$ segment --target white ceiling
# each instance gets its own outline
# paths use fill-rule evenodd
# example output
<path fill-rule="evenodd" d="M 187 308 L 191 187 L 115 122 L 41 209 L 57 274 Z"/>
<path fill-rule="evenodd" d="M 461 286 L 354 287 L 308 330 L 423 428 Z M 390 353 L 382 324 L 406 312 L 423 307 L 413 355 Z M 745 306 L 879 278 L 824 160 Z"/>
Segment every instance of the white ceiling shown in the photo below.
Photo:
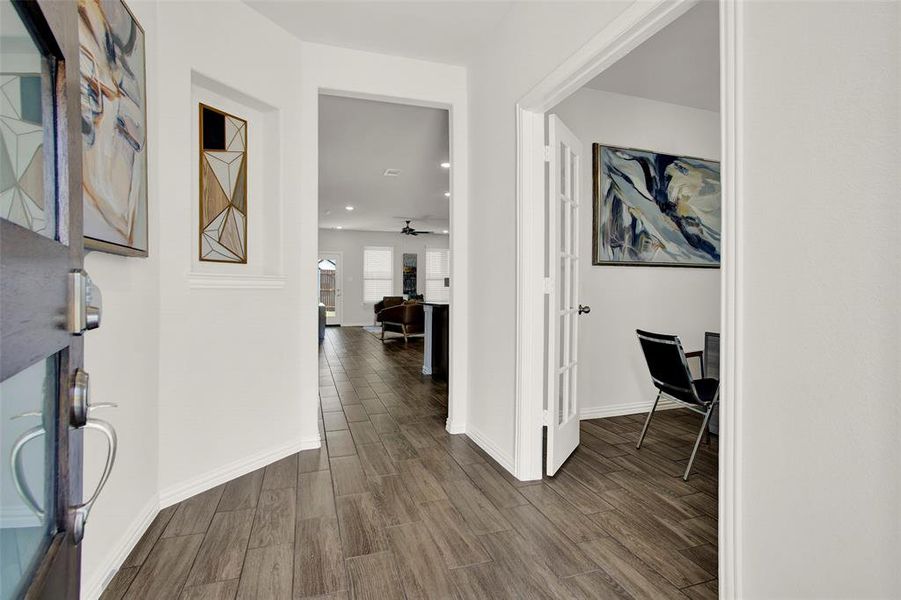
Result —
<path fill-rule="evenodd" d="M 718 5 L 715 1 L 705 0 L 642 44 L 585 86 L 593 89 L 624 94 L 713 111 L 719 111 L 719 38 Z"/>
<path fill-rule="evenodd" d="M 319 209 L 320 227 L 375 231 L 399 231 L 404 224 L 404 218 L 412 218 L 415 229 L 441 232 L 449 228 L 449 199 L 444 195 L 449 189 L 449 170 L 440 166 L 449 157 L 448 114 L 447 110 L 324 95 L 320 99 L 319 150 Z M 400 176 L 384 177 L 385 169 L 400 169 Z M 345 210 L 347 205 L 354 206 L 353 212 Z"/>
<path fill-rule="evenodd" d="M 514 2 L 489 0 L 475 1 L 430 1 L 410 2 L 336 1 L 244 0 L 247 4 L 298 38 L 308 41 L 349 48 L 455 64 L 464 64 L 469 55 L 489 36 L 505 17 Z"/>

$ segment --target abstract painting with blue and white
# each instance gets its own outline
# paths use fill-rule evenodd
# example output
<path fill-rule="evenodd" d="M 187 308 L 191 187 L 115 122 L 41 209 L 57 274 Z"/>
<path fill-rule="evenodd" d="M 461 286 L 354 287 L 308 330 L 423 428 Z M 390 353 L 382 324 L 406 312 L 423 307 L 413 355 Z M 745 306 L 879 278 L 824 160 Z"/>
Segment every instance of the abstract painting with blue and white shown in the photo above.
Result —
<path fill-rule="evenodd" d="M 594 249 L 593 264 L 706 267 L 718 267 L 720 263 L 721 219 L 721 198 L 720 165 L 714 161 L 594 144 Z"/>

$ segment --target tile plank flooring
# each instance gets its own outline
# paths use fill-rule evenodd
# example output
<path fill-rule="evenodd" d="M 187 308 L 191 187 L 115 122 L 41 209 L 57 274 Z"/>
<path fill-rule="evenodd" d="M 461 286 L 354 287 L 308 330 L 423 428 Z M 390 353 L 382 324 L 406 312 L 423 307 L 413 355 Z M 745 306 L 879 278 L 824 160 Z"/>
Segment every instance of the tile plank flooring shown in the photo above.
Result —
<path fill-rule="evenodd" d="M 698 416 L 683 410 L 663 411 L 656 416 L 643 449 L 633 448 L 645 416 L 634 415 L 582 422 L 580 447 L 555 477 L 533 482 L 517 481 L 464 435 L 450 436 L 445 430 L 446 386 L 421 376 L 422 340 L 382 342 L 360 328 L 330 328 L 320 354 L 321 429 L 324 447 L 288 457 L 161 511 L 105 591 L 103 600 L 126 598 L 154 599 L 453 598 L 608 598 L 627 599 L 658 598 L 705 599 L 717 596 L 717 445 L 702 446 L 689 482 L 680 480 L 699 422 Z"/>

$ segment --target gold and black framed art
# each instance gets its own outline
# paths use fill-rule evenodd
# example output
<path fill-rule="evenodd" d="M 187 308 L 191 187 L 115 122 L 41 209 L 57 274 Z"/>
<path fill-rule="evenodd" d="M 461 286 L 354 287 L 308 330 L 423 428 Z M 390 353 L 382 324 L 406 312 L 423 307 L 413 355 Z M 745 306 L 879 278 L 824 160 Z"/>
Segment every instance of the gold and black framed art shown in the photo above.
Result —
<path fill-rule="evenodd" d="M 247 121 L 223 111 L 201 103 L 199 107 L 199 260 L 206 262 L 247 264 Z"/>

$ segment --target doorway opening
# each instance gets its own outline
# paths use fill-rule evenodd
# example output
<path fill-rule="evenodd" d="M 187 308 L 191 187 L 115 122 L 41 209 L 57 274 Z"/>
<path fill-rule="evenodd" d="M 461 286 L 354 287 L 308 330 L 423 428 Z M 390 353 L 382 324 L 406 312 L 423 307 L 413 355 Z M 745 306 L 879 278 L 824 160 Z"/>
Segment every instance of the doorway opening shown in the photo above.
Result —
<path fill-rule="evenodd" d="M 449 418 L 449 387 L 452 369 L 450 348 L 452 263 L 451 246 L 452 165 L 450 142 L 450 109 L 376 98 L 321 93 L 319 99 L 319 249 L 317 269 L 321 318 L 326 326 L 340 326 L 342 331 L 320 329 L 322 352 L 328 362 L 349 345 L 366 345 L 374 356 L 403 356 L 410 381 L 398 385 L 434 385 L 436 402 L 445 404 L 444 417 Z"/>
<path fill-rule="evenodd" d="M 704 565 L 677 586 L 703 585 L 733 589 L 734 542 L 735 524 L 735 472 L 720 465 L 734 463 L 735 389 L 728 376 L 734 372 L 736 233 L 733 186 L 735 167 L 735 10 L 726 3 L 690 1 L 633 7 L 589 42 L 584 50 L 559 67 L 518 103 L 518 317 L 516 475 L 528 481 L 572 468 L 585 477 L 601 476 L 622 490 L 637 485 L 653 499 L 658 492 L 690 497 L 685 513 L 706 523 L 691 542 L 693 548 L 704 547 Z M 677 348 L 693 398 L 703 396 L 700 416 L 683 408 L 678 394 L 658 394 L 637 330 L 676 335 L 670 347 Z M 700 379 L 720 379 L 714 396 L 706 393 Z M 639 505 L 622 507 L 631 519 Z M 647 414 L 657 407 L 644 435 Z M 679 69 L 664 66 L 674 59 Z"/>

